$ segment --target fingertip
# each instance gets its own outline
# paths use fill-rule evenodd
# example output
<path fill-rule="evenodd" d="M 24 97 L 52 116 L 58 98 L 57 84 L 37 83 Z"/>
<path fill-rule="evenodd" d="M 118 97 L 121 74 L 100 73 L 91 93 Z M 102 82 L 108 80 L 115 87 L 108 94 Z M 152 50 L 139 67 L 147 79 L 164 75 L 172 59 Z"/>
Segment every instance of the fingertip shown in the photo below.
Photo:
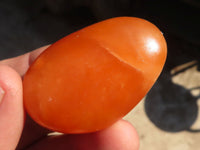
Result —
<path fill-rule="evenodd" d="M 140 143 L 139 140 L 139 136 L 136 129 L 135 128 L 131 123 L 125 120 L 121 120 L 121 125 L 124 126 L 124 130 L 123 132 L 128 135 L 127 138 L 128 142 L 129 140 L 130 148 L 133 147 L 134 147 L 134 150 L 139 150 Z"/>
<path fill-rule="evenodd" d="M 21 78 L 15 70 L 8 66 L 4 65 L 0 65 L 0 85 L 3 90 L 7 92 L 15 93 L 22 89 Z"/>
<path fill-rule="evenodd" d="M 138 150 L 139 148 L 139 137 L 136 130 L 133 126 L 132 124 L 127 121 L 123 120 L 121 120 L 117 122 L 110 127 L 104 130 L 99 132 L 97 136 L 99 136 L 99 141 L 103 142 L 105 146 L 104 150 L 111 150 L 109 149 L 116 150 L 122 150 L 120 149 L 127 150 Z"/>
<path fill-rule="evenodd" d="M 129 122 L 122 120 L 120 120 L 110 127 L 104 130 L 98 132 L 86 134 L 78 134 L 66 135 L 54 136 L 50 136 L 31 146 L 28 150 L 38 150 L 45 149 L 52 150 L 56 149 L 63 150 L 67 149 L 86 150 L 139 150 L 139 140 L 138 135 L 135 129 Z"/>
<path fill-rule="evenodd" d="M 0 105 L 0 149 L 15 149 L 21 134 L 24 122 L 24 114 L 22 98 L 22 83 L 21 78 L 17 72 L 11 68 L 7 66 L 3 65 L 0 65 L 0 87 L 3 89 L 4 93 Z"/>
<path fill-rule="evenodd" d="M 12 58 L 7 59 L 3 60 L 0 61 L 0 65 L 9 66 L 9 67 L 14 69 L 19 75 L 23 77 L 24 75 L 27 71 L 30 66 L 35 60 L 44 50 L 48 48 L 49 45 L 45 46 L 44 46 L 37 49 L 28 53 Z"/>

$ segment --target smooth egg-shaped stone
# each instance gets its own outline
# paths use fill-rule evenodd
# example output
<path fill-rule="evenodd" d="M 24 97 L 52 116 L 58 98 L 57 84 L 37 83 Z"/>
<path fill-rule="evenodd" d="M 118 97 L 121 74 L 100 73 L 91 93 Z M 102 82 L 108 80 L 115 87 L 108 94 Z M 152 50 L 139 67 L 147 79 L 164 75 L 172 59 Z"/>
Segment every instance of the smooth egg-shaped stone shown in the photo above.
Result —
<path fill-rule="evenodd" d="M 34 62 L 30 67 L 23 79 L 24 97 L 24 104 L 27 111 L 32 118 L 40 125 L 55 131 L 66 133 L 86 133 L 101 130 L 108 127 L 124 116 L 145 96 L 156 80 L 161 72 L 165 62 L 167 53 L 167 48 L 165 40 L 161 31 L 153 24 L 143 19 L 132 17 L 117 17 L 100 22 L 87 27 L 69 35 L 56 42 L 46 49 Z"/>

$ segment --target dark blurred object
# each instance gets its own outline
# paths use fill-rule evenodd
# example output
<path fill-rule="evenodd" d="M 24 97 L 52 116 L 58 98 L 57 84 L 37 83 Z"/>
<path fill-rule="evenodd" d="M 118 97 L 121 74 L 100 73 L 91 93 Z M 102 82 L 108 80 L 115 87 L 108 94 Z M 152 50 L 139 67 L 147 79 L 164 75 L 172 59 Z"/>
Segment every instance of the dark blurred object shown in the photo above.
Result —
<path fill-rule="evenodd" d="M 164 1 L 157 0 L 153 0 L 151 1 L 147 0 L 143 0 L 141 9 L 142 7 L 140 14 L 138 15 L 143 16 L 148 19 L 152 21 L 161 28 L 164 32 L 164 34 L 169 34 L 167 33 L 173 34 L 178 37 L 182 38 L 182 39 L 194 44 L 200 46 L 200 10 L 198 6 L 196 4 L 195 6 L 188 2 L 186 4 L 185 0 L 162 0 Z M 194 1 L 198 4 L 197 0 L 191 0 L 190 2 Z"/>
<path fill-rule="evenodd" d="M 194 7 L 196 7 L 200 8 L 200 0 L 181 0 L 184 2 Z"/>
<path fill-rule="evenodd" d="M 72 0 L 44 0 L 47 8 L 52 12 L 56 14 L 66 14 L 75 9 L 76 10 L 80 9 L 84 7 L 90 10 L 96 18 L 101 19 L 106 19 L 111 17 L 122 16 L 140 16 L 153 21 L 157 24 L 163 29 L 173 33 L 193 43 L 200 45 L 200 28 L 199 30 L 200 24 L 200 0 L 162 0 L 164 1 L 156 0 L 117 0 L 119 1 L 113 0 Z"/>
<path fill-rule="evenodd" d="M 77 8 L 87 7 L 97 18 L 99 18 L 103 19 L 117 16 L 124 15 L 130 15 L 132 10 L 132 9 L 137 2 L 138 0 L 96 0 L 43 0 L 47 7 L 50 11 L 56 14 L 66 14 L 75 9 L 75 10 L 79 10 Z"/>

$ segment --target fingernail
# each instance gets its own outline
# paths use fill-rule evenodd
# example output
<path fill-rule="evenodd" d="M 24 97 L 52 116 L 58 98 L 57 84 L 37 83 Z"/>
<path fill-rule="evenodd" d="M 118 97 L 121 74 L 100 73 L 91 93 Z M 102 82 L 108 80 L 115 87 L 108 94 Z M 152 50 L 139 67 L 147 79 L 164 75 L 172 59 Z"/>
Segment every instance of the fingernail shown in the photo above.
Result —
<path fill-rule="evenodd" d="M 4 96 L 5 92 L 3 89 L 3 88 L 0 87 L 0 105 Z"/>

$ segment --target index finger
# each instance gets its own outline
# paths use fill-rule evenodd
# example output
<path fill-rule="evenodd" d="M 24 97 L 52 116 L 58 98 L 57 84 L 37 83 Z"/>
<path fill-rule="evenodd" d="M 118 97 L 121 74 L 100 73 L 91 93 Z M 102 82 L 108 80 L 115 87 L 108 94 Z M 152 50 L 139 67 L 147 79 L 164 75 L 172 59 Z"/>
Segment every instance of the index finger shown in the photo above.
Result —
<path fill-rule="evenodd" d="M 44 46 L 28 53 L 24 54 L 23 55 L 12 58 L 7 59 L 0 61 L 0 64 L 5 65 L 7 65 L 14 69 L 15 71 L 19 73 L 22 78 L 27 71 L 30 66 L 37 57 L 46 49 L 51 45 L 46 45 L 48 46 Z"/>

